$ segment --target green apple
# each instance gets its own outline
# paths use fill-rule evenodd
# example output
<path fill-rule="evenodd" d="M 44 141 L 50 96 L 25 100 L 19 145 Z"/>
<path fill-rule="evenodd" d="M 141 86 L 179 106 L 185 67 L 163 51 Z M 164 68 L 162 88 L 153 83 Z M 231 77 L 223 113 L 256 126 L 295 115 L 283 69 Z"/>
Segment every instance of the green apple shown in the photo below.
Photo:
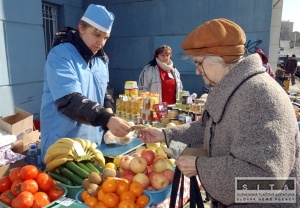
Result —
<path fill-rule="evenodd" d="M 150 150 L 156 151 L 160 146 L 160 142 L 156 142 L 158 143 L 146 143 L 146 148 L 148 149 L 152 149 Z"/>
<path fill-rule="evenodd" d="M 157 150 L 157 156 L 164 157 L 162 158 L 167 158 L 167 154 L 165 152 L 162 147 L 159 147 Z"/>
<path fill-rule="evenodd" d="M 135 151 L 137 153 L 141 154 L 141 152 L 145 149 L 147 148 L 143 145 L 138 147 L 137 147 Z"/>

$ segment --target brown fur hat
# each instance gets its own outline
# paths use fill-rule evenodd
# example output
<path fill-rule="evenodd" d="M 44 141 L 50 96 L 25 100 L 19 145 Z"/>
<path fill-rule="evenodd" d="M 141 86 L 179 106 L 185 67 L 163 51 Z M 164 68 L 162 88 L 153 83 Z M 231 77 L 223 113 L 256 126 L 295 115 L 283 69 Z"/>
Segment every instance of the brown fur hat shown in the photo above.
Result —
<path fill-rule="evenodd" d="M 181 46 L 184 51 L 186 55 L 214 55 L 222 57 L 225 62 L 231 63 L 236 61 L 244 54 L 245 50 L 244 45 L 246 41 L 246 36 L 243 30 L 240 26 L 233 22 L 227 19 L 222 18 L 218 19 L 215 19 L 208 21 L 194 29 L 183 41 Z"/>

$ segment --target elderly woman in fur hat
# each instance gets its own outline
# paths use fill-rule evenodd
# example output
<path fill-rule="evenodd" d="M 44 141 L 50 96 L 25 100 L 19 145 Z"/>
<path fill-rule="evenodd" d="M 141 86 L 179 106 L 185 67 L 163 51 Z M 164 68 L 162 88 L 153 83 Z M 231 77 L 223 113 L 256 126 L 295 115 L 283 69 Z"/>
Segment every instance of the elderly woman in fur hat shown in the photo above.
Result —
<path fill-rule="evenodd" d="M 208 157 L 180 156 L 175 163 L 185 176 L 198 176 L 202 185 L 212 200 L 212 204 L 216 204 L 228 207 L 300 207 L 300 191 L 299 176 L 300 172 L 299 143 L 299 132 L 294 110 L 289 98 L 280 85 L 266 73 L 259 55 L 255 54 L 244 57 L 246 36 L 241 27 L 232 21 L 225 19 L 214 19 L 204 23 L 192 31 L 181 44 L 185 54 L 191 56 L 196 67 L 196 74 L 201 76 L 205 83 L 212 86 L 205 105 L 206 110 L 200 121 L 165 129 L 147 128 L 138 131 L 139 136 L 144 143 L 165 141 L 168 145 L 173 140 L 189 144 L 194 147 L 207 149 Z M 254 202 L 245 204 L 235 200 L 235 181 L 236 177 L 261 177 L 265 178 L 272 177 L 281 178 L 296 177 L 296 200 L 289 204 L 280 202 L 274 203 L 264 203 Z M 282 184 L 278 187 L 283 188 Z"/>

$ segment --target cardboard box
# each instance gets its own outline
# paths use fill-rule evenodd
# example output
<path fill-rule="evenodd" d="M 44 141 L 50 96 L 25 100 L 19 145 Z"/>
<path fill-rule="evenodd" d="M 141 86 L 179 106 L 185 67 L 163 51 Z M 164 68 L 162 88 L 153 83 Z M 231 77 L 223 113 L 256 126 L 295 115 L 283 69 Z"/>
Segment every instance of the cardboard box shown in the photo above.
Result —
<path fill-rule="evenodd" d="M 23 167 L 25 164 L 25 158 L 24 158 L 20 160 L 15 162 L 16 163 L 11 163 L 0 167 L 0 178 L 4 176 L 7 176 L 9 174 L 9 170 L 16 167 Z"/>
<path fill-rule="evenodd" d="M 25 151 L 28 150 L 28 144 L 34 142 L 36 142 L 39 138 L 39 131 L 37 130 L 33 130 L 33 115 L 19 108 L 15 107 L 14 110 L 14 115 L 11 115 L 0 119 L 0 129 L 1 129 L 17 137 L 17 142 L 16 140 L 13 144 L 13 151 L 17 153 L 24 154 Z"/>
<path fill-rule="evenodd" d="M 17 140 L 18 140 L 22 139 L 24 134 L 27 133 L 32 132 L 33 130 L 33 115 L 23 110 L 16 107 L 14 109 L 14 115 L 11 115 L 0 119 L 0 129 L 1 129 L 13 135 L 17 136 Z"/>
<path fill-rule="evenodd" d="M 29 144 L 35 142 L 37 142 L 39 139 L 39 132 L 40 131 L 36 130 L 29 133 L 24 134 L 22 139 L 17 141 L 13 143 L 13 147 L 12 150 L 17 153 L 24 154 L 29 148 Z"/>

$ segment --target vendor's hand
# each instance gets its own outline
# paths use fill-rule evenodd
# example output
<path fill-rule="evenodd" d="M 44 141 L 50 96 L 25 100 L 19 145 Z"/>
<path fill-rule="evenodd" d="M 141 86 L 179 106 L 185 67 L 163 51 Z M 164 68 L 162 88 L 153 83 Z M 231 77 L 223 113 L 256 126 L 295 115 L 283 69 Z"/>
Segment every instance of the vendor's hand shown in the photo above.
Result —
<path fill-rule="evenodd" d="M 126 121 L 122 119 L 115 116 L 114 116 L 110 118 L 107 124 L 107 128 L 111 131 L 112 134 L 118 137 L 123 137 L 127 135 L 130 132 L 131 128 L 130 124 Z"/>
<path fill-rule="evenodd" d="M 195 160 L 196 162 L 197 157 L 193 156 L 180 156 L 175 162 L 175 164 L 184 175 L 188 177 L 196 176 L 197 174 L 197 170 Z"/>
<path fill-rule="evenodd" d="M 137 134 L 139 138 L 140 138 L 143 143 L 152 143 L 161 142 L 165 141 L 164 133 L 163 133 L 162 129 L 151 127 L 147 128 L 144 128 L 140 130 L 139 130 Z"/>

